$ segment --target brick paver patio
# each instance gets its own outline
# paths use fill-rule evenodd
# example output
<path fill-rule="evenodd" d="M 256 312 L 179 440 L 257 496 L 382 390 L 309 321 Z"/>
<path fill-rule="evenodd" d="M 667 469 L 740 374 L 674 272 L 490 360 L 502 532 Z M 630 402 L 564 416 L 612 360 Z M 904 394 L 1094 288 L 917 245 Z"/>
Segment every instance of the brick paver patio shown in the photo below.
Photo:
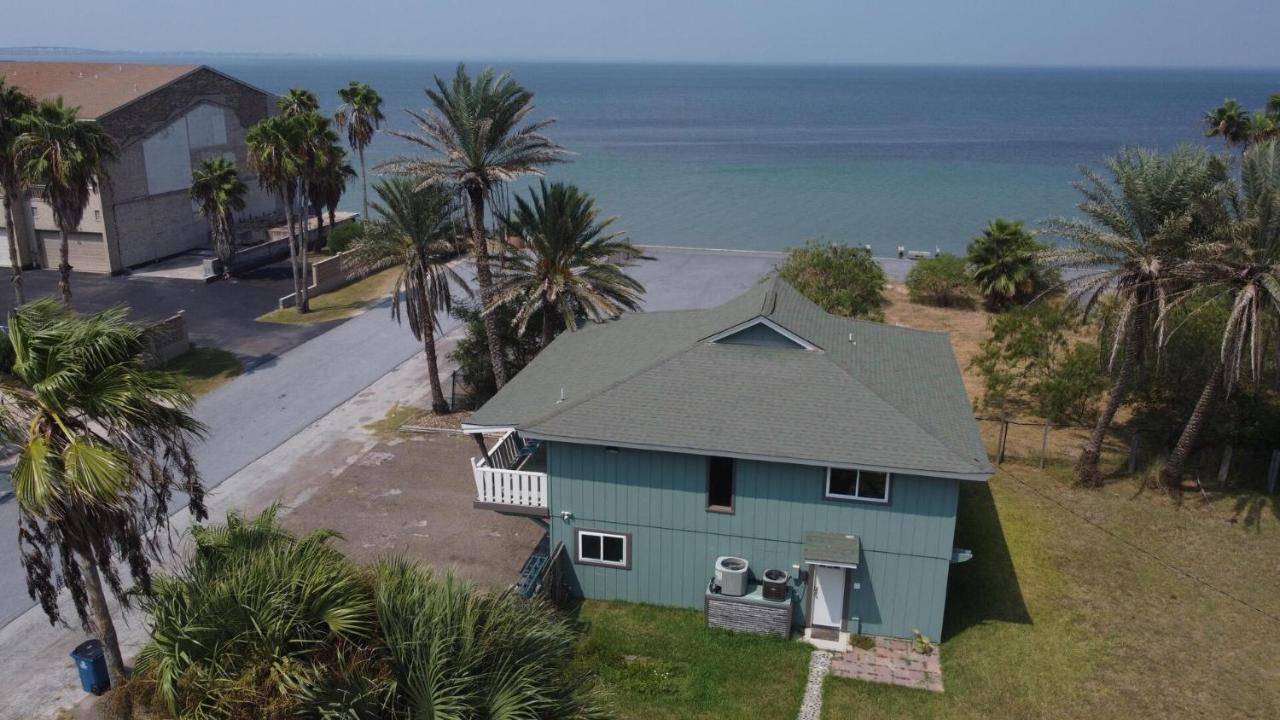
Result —
<path fill-rule="evenodd" d="M 832 659 L 831 672 L 839 677 L 905 686 L 939 692 L 944 691 L 938 649 L 927 655 L 916 653 L 910 640 L 877 637 L 875 648 L 868 650 L 853 647 L 847 652 L 836 654 Z"/>

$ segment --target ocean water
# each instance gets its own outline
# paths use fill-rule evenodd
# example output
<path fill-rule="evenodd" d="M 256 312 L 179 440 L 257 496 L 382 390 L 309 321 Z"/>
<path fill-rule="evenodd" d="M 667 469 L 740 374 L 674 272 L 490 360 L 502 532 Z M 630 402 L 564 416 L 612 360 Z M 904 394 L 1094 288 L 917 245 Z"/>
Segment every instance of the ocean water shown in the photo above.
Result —
<path fill-rule="evenodd" d="M 1050 216 L 1074 213 L 1078 195 L 1071 186 L 1080 165 L 1101 166 L 1106 156 L 1128 145 L 1169 149 L 1183 142 L 1221 146 L 1204 138 L 1200 123 L 1205 111 L 1231 96 L 1252 108 L 1280 89 L 1280 71 L 881 67 L 877 66 L 716 66 L 495 63 L 536 94 L 537 117 L 557 119 L 547 133 L 574 153 L 572 162 L 548 168 L 548 178 L 575 182 L 595 195 L 602 209 L 638 243 L 779 250 L 815 238 L 871 245 L 876 254 L 890 255 L 899 247 L 959 252 L 990 218 L 1003 215 L 1033 223 Z M 410 128 L 405 110 L 426 107 L 423 88 L 454 70 L 448 62 L 182 56 L 166 60 L 207 63 L 274 93 L 301 86 L 315 90 L 328 112 L 338 105 L 336 90 L 352 79 L 368 83 L 384 96 L 388 128 Z M 392 136 L 379 136 L 367 153 L 370 165 L 413 147 Z M 357 188 L 345 200 L 346 209 L 359 209 Z M 163 61 L 167 58 L 133 56 L 135 61 Z"/>

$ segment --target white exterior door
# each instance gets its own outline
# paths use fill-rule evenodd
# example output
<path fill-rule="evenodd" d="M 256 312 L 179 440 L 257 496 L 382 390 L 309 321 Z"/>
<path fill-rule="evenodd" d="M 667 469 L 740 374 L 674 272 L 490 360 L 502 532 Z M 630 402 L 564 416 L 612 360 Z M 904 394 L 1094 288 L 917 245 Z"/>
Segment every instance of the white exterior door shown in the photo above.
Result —
<path fill-rule="evenodd" d="M 811 623 L 815 626 L 834 628 L 841 628 L 844 616 L 845 576 L 846 570 L 842 567 L 814 566 L 815 587 Z"/>
<path fill-rule="evenodd" d="M 8 247 L 8 241 L 7 228 L 0 227 L 0 267 L 8 267 L 11 265 Z"/>

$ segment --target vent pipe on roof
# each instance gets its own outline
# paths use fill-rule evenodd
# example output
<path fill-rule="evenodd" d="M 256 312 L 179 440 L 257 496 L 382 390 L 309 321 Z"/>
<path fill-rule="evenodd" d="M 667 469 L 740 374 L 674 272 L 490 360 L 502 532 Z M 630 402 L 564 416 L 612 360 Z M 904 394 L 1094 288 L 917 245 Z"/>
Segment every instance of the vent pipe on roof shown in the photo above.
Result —
<path fill-rule="evenodd" d="M 566 400 L 565 388 L 564 390 L 563 386 L 560 390 L 560 397 L 556 402 L 557 404 L 564 403 Z"/>

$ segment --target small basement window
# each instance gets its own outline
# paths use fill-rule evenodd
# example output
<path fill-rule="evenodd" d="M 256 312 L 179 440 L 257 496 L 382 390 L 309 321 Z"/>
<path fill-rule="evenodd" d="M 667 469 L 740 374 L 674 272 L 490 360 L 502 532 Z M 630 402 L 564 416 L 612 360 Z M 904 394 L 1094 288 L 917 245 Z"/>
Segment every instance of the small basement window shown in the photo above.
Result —
<path fill-rule="evenodd" d="M 707 457 L 707 503 L 706 507 L 707 511 L 730 513 L 734 512 L 734 486 L 735 464 L 733 458 L 719 457 Z"/>
<path fill-rule="evenodd" d="M 883 503 L 888 503 L 890 478 L 888 473 L 876 471 L 838 468 L 828 468 L 825 495 L 829 499 L 852 500 Z"/>
<path fill-rule="evenodd" d="M 577 560 L 579 564 L 596 565 L 629 569 L 630 565 L 630 535 L 587 530 L 577 530 Z"/>

